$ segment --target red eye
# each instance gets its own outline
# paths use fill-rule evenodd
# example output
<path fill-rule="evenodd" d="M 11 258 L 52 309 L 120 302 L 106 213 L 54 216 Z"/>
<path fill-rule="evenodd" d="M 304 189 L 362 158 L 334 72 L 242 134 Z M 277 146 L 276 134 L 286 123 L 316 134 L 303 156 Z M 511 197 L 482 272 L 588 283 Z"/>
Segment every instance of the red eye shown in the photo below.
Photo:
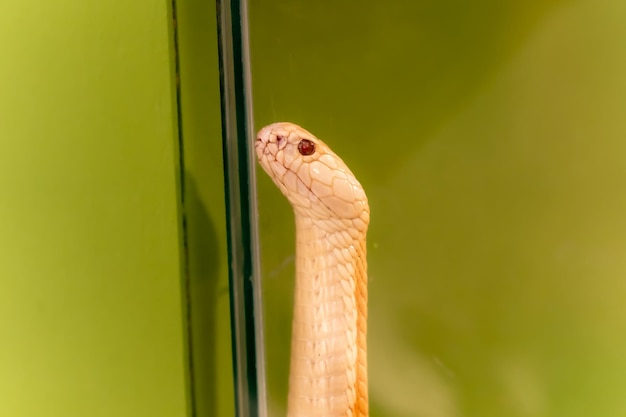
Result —
<path fill-rule="evenodd" d="M 310 155 L 314 153 L 315 151 L 315 144 L 311 141 L 306 139 L 302 139 L 298 144 L 298 149 L 301 154 L 307 156 L 305 155 Z"/>

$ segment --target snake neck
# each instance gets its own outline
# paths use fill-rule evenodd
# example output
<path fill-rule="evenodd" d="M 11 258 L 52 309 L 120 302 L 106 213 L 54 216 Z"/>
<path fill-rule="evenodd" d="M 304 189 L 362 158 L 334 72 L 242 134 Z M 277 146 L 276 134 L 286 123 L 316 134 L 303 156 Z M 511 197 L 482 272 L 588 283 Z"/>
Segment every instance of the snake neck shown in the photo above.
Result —
<path fill-rule="evenodd" d="M 289 385 L 288 417 L 368 417 L 366 341 L 367 297 L 367 276 L 365 235 L 335 221 L 314 220 L 296 213 L 296 274 Z"/>

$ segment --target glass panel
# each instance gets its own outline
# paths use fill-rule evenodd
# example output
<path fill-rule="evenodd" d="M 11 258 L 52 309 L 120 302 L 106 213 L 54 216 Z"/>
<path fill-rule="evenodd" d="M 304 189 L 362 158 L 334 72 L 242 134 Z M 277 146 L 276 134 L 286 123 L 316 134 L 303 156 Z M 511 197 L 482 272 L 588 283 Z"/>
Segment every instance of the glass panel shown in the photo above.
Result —
<path fill-rule="evenodd" d="M 626 3 L 620 0 L 484 2 L 440 1 L 347 2 L 343 1 L 252 1 L 250 7 L 251 44 L 256 128 L 278 121 L 294 121 L 317 135 L 342 156 L 365 187 L 371 207 L 371 225 L 367 241 L 369 265 L 369 382 L 372 416 L 626 416 L 626 362 L 625 358 L 626 240 L 626 117 Z M 293 215 L 290 206 L 266 175 L 258 174 L 259 211 L 270 415 L 285 415 L 290 348 L 295 252 Z"/>
<path fill-rule="evenodd" d="M 257 215 L 255 180 L 255 169 L 256 165 L 253 148 L 252 109 L 248 55 L 247 5 L 245 1 L 226 0 L 218 2 L 219 41 L 224 161 L 229 262 L 232 343 L 234 372 L 236 412 L 238 416 L 253 417 L 264 417 L 266 408 L 265 378 L 264 374 L 262 308 L 260 299 Z"/>
<path fill-rule="evenodd" d="M 41 1 L 3 2 L 0 18 L 0 47 L 3 63 L 0 67 L 0 310 L 0 415 L 13 417 L 144 416 L 182 416 L 188 413 L 184 332 L 181 252 L 175 93 L 172 87 L 175 77 L 170 61 L 170 3 L 145 0 L 129 2 Z"/>
<path fill-rule="evenodd" d="M 190 415 L 194 417 L 226 417 L 235 415 L 230 319 L 224 180 L 220 109 L 219 62 L 217 35 L 216 5 L 214 1 L 190 0 L 175 2 L 175 35 L 179 82 L 179 122 L 181 138 L 182 188 L 185 221 L 184 226 L 186 261 L 186 288 L 188 296 L 188 339 L 190 363 L 189 378 Z"/>

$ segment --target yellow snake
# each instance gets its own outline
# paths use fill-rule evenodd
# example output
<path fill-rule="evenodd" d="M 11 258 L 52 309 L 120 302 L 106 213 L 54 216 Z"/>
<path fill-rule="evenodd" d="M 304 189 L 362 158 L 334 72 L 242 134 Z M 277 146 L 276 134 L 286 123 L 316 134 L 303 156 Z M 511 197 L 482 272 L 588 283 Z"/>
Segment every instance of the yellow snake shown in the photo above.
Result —
<path fill-rule="evenodd" d="M 287 417 L 368 417 L 368 407 L 366 341 L 367 294 L 366 234 L 369 222 L 369 207 L 364 190 L 346 165 L 326 144 L 304 129 L 292 123 L 276 123 L 259 130 L 256 141 L 256 152 L 261 165 L 293 206 L 296 224 L 296 276 L 292 333 Z"/>

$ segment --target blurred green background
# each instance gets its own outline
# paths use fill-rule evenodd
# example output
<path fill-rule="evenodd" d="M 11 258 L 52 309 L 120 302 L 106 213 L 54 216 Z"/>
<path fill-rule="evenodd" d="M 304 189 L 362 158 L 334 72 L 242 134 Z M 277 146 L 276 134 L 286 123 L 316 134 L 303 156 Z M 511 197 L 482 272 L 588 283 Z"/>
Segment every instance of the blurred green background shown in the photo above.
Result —
<path fill-rule="evenodd" d="M 346 161 L 364 185 L 370 199 L 372 220 L 369 237 L 370 302 L 369 355 L 372 416 L 405 417 L 626 416 L 626 169 L 626 3 L 621 0 L 538 1 L 398 1 L 358 3 L 343 1 L 250 1 L 252 67 L 257 128 L 275 121 L 298 122 L 331 145 Z M 294 230 L 291 208 L 264 173 L 258 175 L 270 416 L 285 415 L 293 280 Z"/>
<path fill-rule="evenodd" d="M 496 2 L 401 1 L 369 2 L 250 1 L 252 67 L 257 128 L 282 119 L 300 123 L 328 142 L 349 164 L 367 189 L 373 214 L 370 236 L 370 381 L 372 416 L 512 416 L 626 416 L 626 315 L 622 307 L 626 294 L 626 193 L 626 76 L 626 3 L 617 0 Z M 232 416 L 233 410 L 215 12 L 214 3 L 197 0 L 121 3 L 70 0 L 52 1 L 7 3 L 0 14 L 0 374 L 0 416 Z M 271 416 L 284 416 L 293 283 L 294 225 L 288 204 L 261 171 L 258 178 Z"/>
<path fill-rule="evenodd" d="M 56 2 L 5 2 L 0 13 L 0 210 L 0 415 L 8 417 L 95 416 L 182 416 L 187 407 L 185 329 L 181 288 L 182 269 L 178 206 L 177 131 L 169 23 L 172 19 L 166 4 L 146 1 L 117 5 L 106 2 L 64 0 Z"/>
<path fill-rule="evenodd" d="M 114 417 L 234 416 L 227 269 L 215 3 L 195 0 L 166 1 L 103 2 L 92 0 L 4 2 L 0 15 L 0 417 Z"/>

